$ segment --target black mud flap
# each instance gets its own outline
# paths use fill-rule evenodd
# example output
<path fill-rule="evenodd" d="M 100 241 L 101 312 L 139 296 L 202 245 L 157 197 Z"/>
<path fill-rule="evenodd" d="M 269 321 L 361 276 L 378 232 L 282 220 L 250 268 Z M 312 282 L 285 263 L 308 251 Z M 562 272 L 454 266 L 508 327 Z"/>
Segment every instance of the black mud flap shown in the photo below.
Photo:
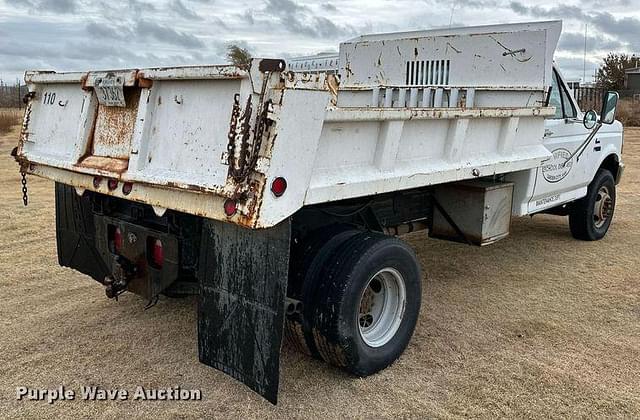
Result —
<path fill-rule="evenodd" d="M 111 271 L 100 252 L 96 246 L 96 234 L 95 221 L 92 209 L 92 204 L 88 195 L 78 196 L 73 187 L 56 182 L 55 187 L 56 221 L 56 233 L 58 260 L 60 265 L 72 268 L 90 276 L 98 281 L 102 282 L 106 275 Z"/>
<path fill-rule="evenodd" d="M 203 224 L 199 269 L 200 293 L 198 312 L 198 344 L 200 361 L 224 372 L 242 382 L 271 402 L 276 405 L 279 383 L 279 361 L 284 322 L 284 311 L 289 261 L 291 224 L 290 219 L 270 229 L 252 230 L 213 220 L 205 220 Z"/>

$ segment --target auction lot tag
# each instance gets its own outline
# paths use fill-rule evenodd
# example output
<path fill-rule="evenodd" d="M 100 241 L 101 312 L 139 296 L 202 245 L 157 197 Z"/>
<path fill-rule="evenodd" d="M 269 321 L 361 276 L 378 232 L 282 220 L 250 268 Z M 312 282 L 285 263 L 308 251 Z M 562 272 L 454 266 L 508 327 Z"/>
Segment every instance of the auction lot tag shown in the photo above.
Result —
<path fill-rule="evenodd" d="M 101 79 L 97 79 L 96 82 L 95 87 L 97 98 L 100 104 L 107 106 L 127 107 L 126 106 L 123 87 L 123 81 L 121 77 L 106 77 Z"/>

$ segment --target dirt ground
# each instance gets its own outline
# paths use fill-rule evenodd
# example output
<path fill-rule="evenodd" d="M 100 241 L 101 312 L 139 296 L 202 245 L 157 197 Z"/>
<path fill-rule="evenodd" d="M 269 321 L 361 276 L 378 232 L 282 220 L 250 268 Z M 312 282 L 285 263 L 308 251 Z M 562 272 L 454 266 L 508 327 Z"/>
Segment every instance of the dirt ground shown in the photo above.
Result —
<path fill-rule="evenodd" d="M 273 406 L 234 380 L 197 361 L 196 299 L 161 299 L 156 307 L 144 312 L 145 301 L 133 295 L 123 295 L 118 303 L 107 299 L 101 286 L 85 276 L 57 265 L 54 226 L 53 183 L 31 177 L 29 181 L 30 206 L 23 209 L 17 167 L 8 154 L 16 139 L 16 130 L 0 138 L 0 177 L 2 188 L 0 204 L 0 409 L 3 417 L 173 417 L 257 418 L 416 417 L 640 417 L 640 186 L 640 129 L 627 130 L 624 153 L 627 169 L 619 191 L 615 220 L 606 239 L 591 243 L 573 241 L 565 218 L 545 216 L 515 220 L 511 237 L 484 249 L 428 239 L 421 232 L 405 238 L 416 250 L 424 271 L 423 305 L 416 333 L 404 356 L 388 369 L 367 379 L 357 379 L 287 348 L 283 347 L 279 406 Z M 202 391 L 202 401 L 122 402 L 61 401 L 50 405 L 45 402 L 16 400 L 16 387 L 55 388 L 60 385 L 76 390 L 83 386 L 96 385 L 134 390 L 136 386 L 163 388 L 177 385 Z"/>

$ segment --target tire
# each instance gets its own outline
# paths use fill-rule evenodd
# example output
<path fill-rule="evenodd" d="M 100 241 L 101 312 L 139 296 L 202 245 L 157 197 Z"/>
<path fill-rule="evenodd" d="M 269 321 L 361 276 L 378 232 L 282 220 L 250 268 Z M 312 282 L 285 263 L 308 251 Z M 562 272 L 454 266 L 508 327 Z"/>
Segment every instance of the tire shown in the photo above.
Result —
<path fill-rule="evenodd" d="M 587 195 L 581 199 L 573 203 L 569 217 L 569 223 L 571 232 L 574 238 L 581 240 L 589 241 L 600 240 L 606 235 L 612 221 L 615 207 L 616 197 L 616 192 L 615 181 L 611 172 L 605 169 L 599 169 L 588 188 Z"/>
<path fill-rule="evenodd" d="M 358 376 L 368 376 L 385 368 L 399 358 L 409 343 L 419 315 L 421 296 L 421 276 L 416 257 L 411 248 L 399 239 L 372 232 L 364 232 L 354 236 L 344 242 L 327 262 L 325 274 L 320 277 L 312 320 L 315 346 L 324 360 Z"/>
<path fill-rule="evenodd" d="M 292 284 L 289 285 L 288 296 L 301 301 L 302 311 L 287 316 L 285 324 L 285 336 L 288 342 L 297 350 L 321 360 L 323 359 L 316 348 L 313 336 L 313 325 L 311 318 L 315 308 L 316 291 L 321 277 L 324 273 L 327 261 L 331 258 L 337 248 L 345 241 L 360 232 L 349 225 L 334 225 L 312 233 L 295 257 L 299 259 L 296 270 L 292 275 Z"/>

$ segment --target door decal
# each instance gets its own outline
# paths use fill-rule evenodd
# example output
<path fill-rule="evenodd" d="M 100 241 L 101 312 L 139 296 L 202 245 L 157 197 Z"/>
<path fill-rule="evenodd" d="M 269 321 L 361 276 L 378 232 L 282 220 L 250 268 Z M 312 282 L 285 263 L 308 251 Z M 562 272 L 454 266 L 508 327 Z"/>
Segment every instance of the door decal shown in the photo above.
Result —
<path fill-rule="evenodd" d="M 542 169 L 542 174 L 545 180 L 550 183 L 555 183 L 560 181 L 568 175 L 573 165 L 572 153 L 563 148 L 559 148 L 552 151 L 552 158 L 542 164 L 541 171 Z"/>

